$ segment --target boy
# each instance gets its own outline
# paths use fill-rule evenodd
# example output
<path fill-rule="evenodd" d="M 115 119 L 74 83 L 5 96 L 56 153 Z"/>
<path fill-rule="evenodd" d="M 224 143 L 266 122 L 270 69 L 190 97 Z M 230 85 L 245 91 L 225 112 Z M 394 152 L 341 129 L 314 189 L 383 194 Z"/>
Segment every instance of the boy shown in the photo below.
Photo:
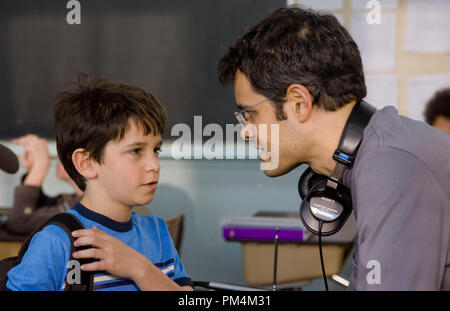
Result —
<path fill-rule="evenodd" d="M 71 178 L 83 192 L 81 200 L 68 212 L 77 217 L 87 229 L 74 231 L 75 246 L 88 246 L 92 247 L 72 254 L 75 259 L 94 258 L 94 262 L 80 266 L 82 271 L 95 271 L 93 290 L 192 290 L 192 282 L 178 256 L 164 220 L 151 216 L 142 216 L 131 211 L 132 207 L 147 204 L 152 201 L 157 187 L 160 167 L 158 157 L 162 143 L 161 137 L 165 124 L 165 110 L 152 95 L 139 88 L 103 79 L 88 80 L 86 75 L 80 75 L 75 87 L 58 94 L 54 110 L 57 151 L 61 162 Z M 63 290 L 70 253 L 70 241 L 64 230 L 57 226 L 49 225 L 35 235 L 21 264 L 11 269 L 8 275 L 7 288 L 11 290 Z"/>

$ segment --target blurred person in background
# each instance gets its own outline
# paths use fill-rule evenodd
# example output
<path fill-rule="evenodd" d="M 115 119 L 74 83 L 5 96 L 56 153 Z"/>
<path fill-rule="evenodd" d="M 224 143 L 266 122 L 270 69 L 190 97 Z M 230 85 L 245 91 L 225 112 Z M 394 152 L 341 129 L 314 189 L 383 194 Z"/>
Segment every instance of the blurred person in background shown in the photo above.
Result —
<path fill-rule="evenodd" d="M 424 114 L 426 122 L 430 125 L 440 130 L 445 133 L 450 134 L 450 87 L 437 91 L 432 98 L 428 102 Z"/>
<path fill-rule="evenodd" d="M 53 215 L 64 212 L 71 208 L 74 204 L 80 200 L 82 192 L 67 174 L 64 168 L 58 160 L 56 175 L 59 179 L 70 184 L 74 188 L 74 193 L 62 194 L 52 197 L 45 194 L 42 190 L 42 185 L 50 167 L 51 160 L 48 151 L 47 140 L 33 134 L 28 134 L 15 139 L 12 142 L 24 148 L 24 154 L 19 154 L 18 157 L 21 164 L 28 172 L 22 177 L 22 183 L 15 187 L 13 205 L 7 226 L 10 231 L 21 234 L 28 234 L 40 226 Z"/>

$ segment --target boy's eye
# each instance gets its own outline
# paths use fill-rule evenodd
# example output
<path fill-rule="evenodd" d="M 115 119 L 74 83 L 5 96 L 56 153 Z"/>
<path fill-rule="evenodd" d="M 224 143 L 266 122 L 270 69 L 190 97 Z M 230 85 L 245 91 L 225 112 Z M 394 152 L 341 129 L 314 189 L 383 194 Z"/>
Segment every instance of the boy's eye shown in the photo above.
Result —
<path fill-rule="evenodd" d="M 156 147 L 154 150 L 155 153 L 160 154 L 162 150 L 162 148 L 160 147 Z"/>
<path fill-rule="evenodd" d="M 131 152 L 131 154 L 136 155 L 140 153 L 142 149 L 140 148 L 135 148 L 137 149 L 133 149 Z"/>

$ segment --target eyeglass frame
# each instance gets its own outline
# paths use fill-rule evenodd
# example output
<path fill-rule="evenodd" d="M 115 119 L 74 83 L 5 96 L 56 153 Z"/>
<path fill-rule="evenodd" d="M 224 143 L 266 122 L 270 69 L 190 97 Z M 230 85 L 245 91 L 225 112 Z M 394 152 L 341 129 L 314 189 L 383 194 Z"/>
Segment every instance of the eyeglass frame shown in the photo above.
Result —
<path fill-rule="evenodd" d="M 240 124 L 243 126 L 247 123 L 246 118 L 245 120 L 244 113 L 246 112 L 250 109 L 254 108 L 259 105 L 271 100 L 277 96 L 275 95 L 272 96 L 267 98 L 251 106 L 246 108 L 239 111 L 234 112 L 234 115 L 239 123 Z"/>

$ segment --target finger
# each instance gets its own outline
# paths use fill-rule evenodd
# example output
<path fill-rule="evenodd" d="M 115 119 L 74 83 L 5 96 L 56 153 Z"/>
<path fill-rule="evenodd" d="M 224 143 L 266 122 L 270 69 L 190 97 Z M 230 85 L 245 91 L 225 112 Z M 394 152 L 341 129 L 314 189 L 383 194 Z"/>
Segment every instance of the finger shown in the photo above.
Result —
<path fill-rule="evenodd" d="M 23 136 L 24 139 L 31 140 L 35 140 L 39 138 L 40 137 L 34 134 L 27 134 Z"/>
<path fill-rule="evenodd" d="M 89 229 L 82 229 L 76 230 L 72 232 L 72 236 L 77 237 L 86 236 L 95 235 L 97 232 L 91 228 Z"/>
<path fill-rule="evenodd" d="M 101 249 L 95 248 L 91 248 L 87 249 L 74 252 L 73 255 L 74 258 L 77 259 L 89 258 L 102 259 L 104 258 L 104 253 Z"/>
<path fill-rule="evenodd" d="M 86 271 L 101 271 L 105 270 L 104 267 L 103 261 L 96 261 L 88 264 L 84 264 L 80 266 L 81 270 Z"/>
<path fill-rule="evenodd" d="M 22 136 L 18 138 L 14 139 L 14 141 L 21 145 L 24 145 L 29 143 L 30 142 L 34 141 L 39 137 L 37 136 L 32 134 L 28 134 L 23 136 Z"/>
<path fill-rule="evenodd" d="M 80 237 L 74 241 L 74 246 L 77 247 L 84 246 L 93 245 L 95 239 L 94 236 L 90 235 L 85 235 Z"/>
<path fill-rule="evenodd" d="M 89 229 L 93 231 L 88 234 L 91 234 L 98 237 L 99 238 L 104 240 L 108 240 L 110 236 L 105 232 L 99 229 L 95 226 Z"/>
<path fill-rule="evenodd" d="M 99 229 L 95 226 L 94 227 L 93 225 L 92 230 L 94 230 L 95 234 L 104 239 L 106 239 L 109 235 L 103 231 Z"/>
<path fill-rule="evenodd" d="M 82 236 L 77 239 L 74 241 L 74 245 L 75 247 L 86 246 L 94 246 L 100 248 L 104 245 L 103 240 L 98 237 L 91 235 L 87 235 L 89 236 Z"/>
<path fill-rule="evenodd" d="M 21 162 L 24 167 L 27 167 L 28 166 L 28 162 L 27 158 L 23 155 L 22 154 L 18 154 L 19 161 Z"/>
<path fill-rule="evenodd" d="M 14 139 L 12 141 L 14 144 L 24 146 L 26 144 L 26 140 L 25 137 L 22 137 Z"/>

